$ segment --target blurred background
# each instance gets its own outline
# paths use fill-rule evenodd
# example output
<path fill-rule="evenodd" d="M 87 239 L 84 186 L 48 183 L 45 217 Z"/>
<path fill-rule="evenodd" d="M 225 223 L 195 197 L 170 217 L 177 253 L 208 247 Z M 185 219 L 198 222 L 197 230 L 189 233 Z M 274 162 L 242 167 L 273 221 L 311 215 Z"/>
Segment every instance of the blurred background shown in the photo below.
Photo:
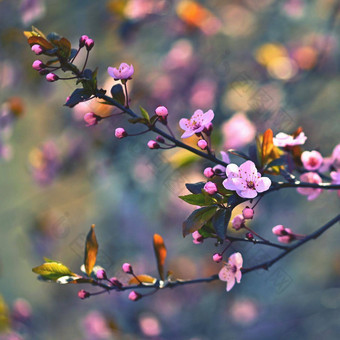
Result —
<path fill-rule="evenodd" d="M 115 82 L 106 72 L 107 67 L 126 62 L 134 65 L 135 75 L 129 85 L 133 109 L 141 105 L 151 112 L 160 104 L 169 107 L 169 123 L 179 137 L 178 119 L 189 116 L 197 109 L 214 109 L 214 140 L 217 153 L 232 147 L 245 151 L 257 133 L 269 128 L 291 134 L 301 125 L 308 137 L 306 150 L 316 149 L 328 157 L 339 142 L 339 11 L 340 1 L 332 0 L 212 0 L 208 1 L 116 0 L 107 1 L 1 0 L 0 5 L 0 189 L 0 333 L 0 339 L 189 339 L 337 339 L 340 332 L 340 234 L 336 227 L 278 263 L 267 272 L 260 271 L 244 276 L 242 283 L 227 294 L 222 282 L 183 287 L 164 291 L 136 302 L 129 301 L 126 293 L 117 293 L 79 300 L 76 285 L 65 286 L 40 282 L 30 269 L 43 262 L 43 256 L 61 261 L 77 272 L 82 263 L 85 237 L 91 224 L 95 223 L 99 248 L 98 263 L 106 268 L 109 276 L 116 276 L 126 283 L 128 279 L 121 271 L 121 263 L 129 261 L 137 273 L 156 275 L 151 236 L 157 232 L 164 237 L 168 251 L 167 268 L 180 278 L 194 278 L 217 273 L 221 266 L 212 262 L 211 255 L 218 250 L 211 240 L 195 246 L 191 237 L 182 238 L 181 224 L 194 208 L 178 200 L 178 196 L 187 192 L 183 183 L 204 180 L 202 170 L 210 163 L 200 163 L 185 152 L 174 150 L 163 152 L 146 149 L 147 136 L 118 140 L 114 138 L 114 129 L 122 125 L 129 132 L 138 131 L 138 127 L 128 125 L 124 116 L 106 120 L 91 129 L 85 126 L 83 114 L 90 111 L 102 113 L 108 109 L 95 102 L 88 102 L 69 109 L 63 105 L 76 86 L 72 81 L 49 83 L 30 67 L 36 57 L 30 50 L 22 31 L 31 29 L 32 24 L 46 33 L 54 31 L 68 38 L 76 48 L 83 33 L 95 40 L 88 67 L 98 67 L 98 82 L 108 90 Z M 317 200 L 310 202 L 290 188 L 265 197 L 258 206 L 251 228 L 272 240 L 271 227 L 282 224 L 301 234 L 312 232 L 339 212 L 339 201 L 335 192 L 324 192 Z M 241 250 L 247 267 L 275 255 L 275 250 L 235 245 L 232 251 Z M 80 55 L 79 66 L 86 56 Z"/>

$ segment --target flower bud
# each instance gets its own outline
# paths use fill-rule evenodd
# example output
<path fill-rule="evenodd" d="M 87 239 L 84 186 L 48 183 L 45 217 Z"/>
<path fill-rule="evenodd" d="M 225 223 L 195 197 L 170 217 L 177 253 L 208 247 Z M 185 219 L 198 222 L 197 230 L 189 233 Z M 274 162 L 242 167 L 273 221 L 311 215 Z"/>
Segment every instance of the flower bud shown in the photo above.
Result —
<path fill-rule="evenodd" d="M 122 270 L 126 273 L 128 274 L 132 274 L 133 272 L 132 266 L 128 263 L 124 263 L 122 266 Z"/>
<path fill-rule="evenodd" d="M 97 124 L 101 119 L 102 118 L 98 116 L 92 112 L 90 112 L 85 114 L 83 120 L 87 123 L 86 126 L 93 126 Z"/>
<path fill-rule="evenodd" d="M 151 149 L 159 149 L 160 147 L 160 146 L 156 141 L 152 140 L 150 140 L 147 144 L 147 146 Z"/>
<path fill-rule="evenodd" d="M 113 277 L 109 279 L 109 280 L 113 286 L 118 287 L 116 288 L 120 289 L 124 286 L 123 285 L 116 277 Z"/>
<path fill-rule="evenodd" d="M 203 131 L 204 131 L 205 134 L 209 136 L 213 130 L 213 125 L 210 121 L 210 123 L 208 123 L 205 127 Z"/>
<path fill-rule="evenodd" d="M 156 141 L 160 143 L 164 143 L 165 141 L 165 139 L 161 136 L 157 136 L 156 139 Z"/>
<path fill-rule="evenodd" d="M 278 225 L 272 228 L 273 235 L 274 234 L 280 236 L 282 236 L 285 231 L 285 229 L 283 225 Z"/>
<path fill-rule="evenodd" d="M 137 292 L 133 291 L 132 290 L 129 294 L 128 298 L 132 301 L 136 301 L 140 299 L 143 296 Z"/>
<path fill-rule="evenodd" d="M 216 252 L 213 256 L 213 261 L 217 263 L 220 263 L 222 261 L 223 257 L 221 254 L 217 253 Z"/>
<path fill-rule="evenodd" d="M 39 55 L 43 53 L 43 49 L 40 45 L 36 44 L 34 44 L 31 48 L 32 51 L 37 55 Z"/>
<path fill-rule="evenodd" d="M 205 190 L 208 194 L 212 195 L 215 194 L 218 190 L 216 184 L 212 182 L 207 182 L 204 186 L 204 192 Z"/>
<path fill-rule="evenodd" d="M 82 291 L 81 289 L 78 293 L 78 297 L 81 299 L 85 299 L 89 297 L 90 295 L 90 293 L 82 289 Z"/>
<path fill-rule="evenodd" d="M 247 234 L 245 235 L 247 239 L 252 240 L 254 239 L 254 235 L 250 232 L 247 232 L 249 233 L 245 233 Z"/>
<path fill-rule="evenodd" d="M 239 229 L 243 228 L 244 224 L 244 218 L 242 214 L 238 214 L 240 215 L 235 216 L 233 220 L 232 221 L 232 226 L 235 230 L 239 230 Z"/>
<path fill-rule="evenodd" d="M 245 207 L 247 208 L 243 209 L 242 213 L 244 218 L 247 219 L 252 219 L 254 215 L 254 210 L 248 207 Z"/>
<path fill-rule="evenodd" d="M 203 150 L 207 149 L 208 144 L 207 143 L 205 140 L 201 139 L 202 140 L 199 140 L 197 144 L 200 149 Z"/>
<path fill-rule="evenodd" d="M 197 231 L 196 231 L 192 233 L 193 241 L 194 244 L 199 244 L 203 243 L 204 239 L 204 237 Z"/>
<path fill-rule="evenodd" d="M 210 178 L 212 178 L 214 175 L 215 174 L 213 168 L 211 167 L 207 167 L 204 171 L 203 173 L 205 177 Z"/>
<path fill-rule="evenodd" d="M 87 51 L 89 51 L 93 48 L 94 44 L 94 40 L 92 39 L 86 39 L 85 44 Z"/>
<path fill-rule="evenodd" d="M 103 280 L 101 279 L 106 279 L 107 275 L 106 277 L 106 273 L 104 269 L 99 269 L 98 271 L 97 269 L 96 276 L 97 278 Z"/>
<path fill-rule="evenodd" d="M 165 118 L 168 116 L 168 111 L 166 107 L 164 106 L 161 106 L 157 107 L 155 111 L 156 115 L 160 117 Z"/>
<path fill-rule="evenodd" d="M 126 129 L 119 127 L 121 128 L 117 128 L 115 131 L 115 137 L 119 139 L 121 139 L 127 136 L 127 134 L 125 130 Z"/>
<path fill-rule="evenodd" d="M 38 71 L 41 71 L 45 66 L 41 60 L 35 60 L 32 65 L 32 68 Z"/>
<path fill-rule="evenodd" d="M 90 38 L 86 35 L 82 35 L 79 40 L 79 47 L 81 48 L 85 46 L 85 43 L 87 39 L 88 39 Z"/>
<path fill-rule="evenodd" d="M 56 74 L 52 73 L 48 73 L 46 76 L 46 80 L 50 82 L 53 82 L 58 80 L 59 78 Z"/>

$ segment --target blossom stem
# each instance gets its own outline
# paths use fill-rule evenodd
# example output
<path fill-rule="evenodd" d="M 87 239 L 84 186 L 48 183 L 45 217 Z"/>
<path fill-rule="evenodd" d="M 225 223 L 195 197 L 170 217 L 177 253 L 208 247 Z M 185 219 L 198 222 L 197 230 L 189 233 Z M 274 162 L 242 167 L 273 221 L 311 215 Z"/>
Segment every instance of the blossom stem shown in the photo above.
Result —
<path fill-rule="evenodd" d="M 129 108 L 129 99 L 127 87 L 127 81 L 125 81 L 124 83 L 123 81 L 124 86 L 126 101 L 126 108 Z"/>

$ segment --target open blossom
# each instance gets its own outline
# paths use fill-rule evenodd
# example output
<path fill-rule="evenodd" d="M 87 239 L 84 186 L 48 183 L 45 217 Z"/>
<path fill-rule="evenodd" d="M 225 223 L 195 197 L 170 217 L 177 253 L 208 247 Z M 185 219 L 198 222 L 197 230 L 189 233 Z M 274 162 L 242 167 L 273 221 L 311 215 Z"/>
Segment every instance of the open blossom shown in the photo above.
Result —
<path fill-rule="evenodd" d="M 238 252 L 233 254 L 229 257 L 228 262 L 220 271 L 218 275 L 219 275 L 219 279 L 222 281 L 226 281 L 227 283 L 226 290 L 229 291 L 232 289 L 235 284 L 235 279 L 239 284 L 242 276 L 241 269 L 243 264 L 243 260 L 242 255 Z"/>
<path fill-rule="evenodd" d="M 196 110 L 190 119 L 182 118 L 179 122 L 180 128 L 186 131 L 182 134 L 181 138 L 187 138 L 195 134 L 195 133 L 199 133 L 203 131 L 206 126 L 207 125 L 212 121 L 214 117 L 214 113 L 211 109 L 206 112 L 204 114 L 202 110 Z"/>
<path fill-rule="evenodd" d="M 317 198 L 321 193 L 323 189 L 317 188 L 308 188 L 300 187 L 296 189 L 300 194 L 305 195 L 306 195 L 308 200 L 313 200 Z M 305 173 L 300 176 L 300 180 L 303 182 L 314 183 L 318 184 L 322 183 L 322 179 L 321 178 L 317 173 L 312 172 L 309 172 Z"/>
<path fill-rule="evenodd" d="M 332 183 L 335 184 L 340 184 L 340 170 L 339 170 L 336 172 L 334 171 L 330 173 L 330 175 L 332 179 Z M 340 190 L 338 190 L 338 195 L 340 198 Z"/>
<path fill-rule="evenodd" d="M 292 136 L 282 132 L 279 132 L 273 139 L 273 144 L 278 147 L 294 146 L 299 145 L 303 145 L 307 139 L 307 138 L 304 133 L 305 132 L 302 132 L 296 137 L 295 138 Z"/>
<path fill-rule="evenodd" d="M 323 158 L 319 151 L 304 151 L 301 155 L 301 160 L 303 164 L 304 168 L 310 171 L 314 171 L 319 169 L 323 161 Z"/>
<path fill-rule="evenodd" d="M 229 190 L 235 190 L 239 196 L 245 198 L 253 198 L 257 196 L 257 194 L 268 190 L 271 184 L 271 180 L 267 177 L 261 177 L 261 174 L 257 170 L 255 164 L 251 161 L 248 160 L 239 167 L 235 164 L 229 164 L 226 169 L 227 178 L 223 182 L 224 187 Z"/>
<path fill-rule="evenodd" d="M 126 63 L 121 63 L 118 69 L 117 68 L 109 67 L 108 68 L 108 74 L 116 80 L 124 80 L 131 79 L 131 78 L 134 73 L 134 69 L 133 65 L 130 65 L 130 66 Z"/>

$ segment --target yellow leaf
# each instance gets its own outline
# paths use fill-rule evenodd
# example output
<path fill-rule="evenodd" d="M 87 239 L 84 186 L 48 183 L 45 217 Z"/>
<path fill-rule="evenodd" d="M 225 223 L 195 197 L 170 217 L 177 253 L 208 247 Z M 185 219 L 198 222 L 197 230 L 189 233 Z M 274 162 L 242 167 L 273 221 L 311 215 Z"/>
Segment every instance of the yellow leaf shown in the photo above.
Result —
<path fill-rule="evenodd" d="M 157 279 L 148 275 L 139 275 L 137 276 L 132 278 L 129 282 L 130 285 L 136 284 L 140 284 L 140 282 L 144 283 L 148 283 L 153 284 L 157 281 Z"/>
<path fill-rule="evenodd" d="M 167 252 L 163 239 L 160 235 L 156 234 L 154 234 L 153 239 L 153 244 L 156 258 L 157 262 L 158 271 L 161 279 L 164 280 L 164 265 L 167 253 Z"/>
<path fill-rule="evenodd" d="M 263 135 L 262 144 L 262 165 L 265 165 L 268 160 L 269 156 L 270 155 L 272 151 L 274 146 L 273 141 L 273 132 L 271 129 L 267 129 Z"/>
<path fill-rule="evenodd" d="M 63 264 L 59 262 L 45 262 L 45 263 L 39 266 L 32 269 L 33 272 L 40 275 L 44 278 L 48 280 L 52 280 L 54 281 L 63 276 L 72 275 L 70 276 L 75 275 L 68 267 Z"/>
<path fill-rule="evenodd" d="M 84 261 L 85 265 L 85 268 L 87 275 L 90 275 L 96 262 L 96 260 L 98 249 L 98 245 L 94 229 L 96 225 L 92 224 L 91 228 L 87 236 L 85 246 L 85 257 Z"/>
<path fill-rule="evenodd" d="M 55 48 L 54 47 L 49 41 L 42 37 L 36 36 L 30 36 L 32 37 L 28 38 L 28 42 L 31 46 L 35 44 L 37 44 L 41 46 L 42 47 L 47 50 L 51 49 Z"/>

